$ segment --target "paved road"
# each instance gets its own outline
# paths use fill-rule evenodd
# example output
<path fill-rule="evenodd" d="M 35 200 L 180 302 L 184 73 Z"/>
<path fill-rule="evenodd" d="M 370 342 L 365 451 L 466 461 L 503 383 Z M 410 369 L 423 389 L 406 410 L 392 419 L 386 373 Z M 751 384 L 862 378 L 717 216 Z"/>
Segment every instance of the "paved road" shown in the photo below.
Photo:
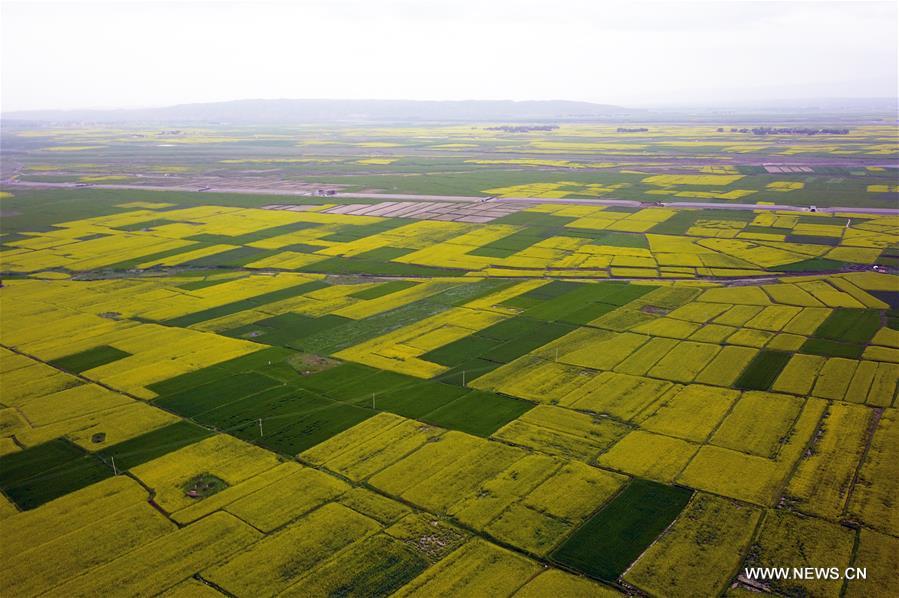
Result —
<path fill-rule="evenodd" d="M 368 193 L 338 193 L 333 196 L 321 196 L 325 201 L 329 198 L 417 201 L 439 201 L 472 203 L 486 201 L 487 197 L 467 196 L 452 196 L 413 194 Z M 766 205 L 734 203 L 688 202 L 661 202 L 660 206 L 670 208 L 710 209 L 723 210 L 751 210 L 808 212 L 808 206 L 796 206 L 784 204 Z M 559 203 L 581 205 L 601 205 L 635 207 L 645 206 L 640 201 L 608 199 L 576 199 L 572 198 L 554 199 L 526 197 L 490 198 L 489 203 Z M 274 188 L 239 188 L 213 187 L 203 191 L 211 193 L 225 193 L 303 197 L 316 197 L 305 191 L 297 191 Z M 201 192 L 197 186 L 162 186 L 110 184 L 88 186 L 101 189 L 174 191 L 191 192 Z M 878 215 L 899 215 L 899 208 L 827 207 L 818 207 L 817 211 L 823 213 L 835 213 L 839 212 Z M 63 183 L 15 181 L 3 181 L 3 187 L 42 188 L 78 188 L 84 186 L 76 183 Z"/>
<path fill-rule="evenodd" d="M 690 278 L 665 278 L 664 281 L 683 282 L 714 282 L 723 286 L 747 286 L 771 283 L 796 277 L 809 276 L 806 272 L 773 273 L 767 273 L 754 277 L 730 278 L 698 277 Z M 74 280 L 122 279 L 139 278 L 143 276 L 158 276 L 159 272 L 208 271 L 205 267 L 194 267 L 179 265 L 151 271 L 101 271 L 99 276 L 93 276 L 94 272 L 80 272 L 73 275 Z M 351 275 L 373 280 L 408 280 L 409 278 L 438 280 L 461 275 L 448 270 L 445 276 L 424 275 L 420 276 L 372 274 L 362 273 Z M 644 282 L 660 279 L 654 278 L 628 278 L 624 277 L 594 278 L 584 276 L 579 278 L 563 277 L 558 280 L 591 280 L 595 282 Z M 291 270 L 272 268 L 265 269 L 236 267 L 225 267 L 228 272 L 244 272 L 248 274 L 257 274 L 262 271 L 295 272 Z M 503 276 L 491 276 L 491 278 L 516 280 L 535 278 L 529 275 L 516 276 L 510 274 Z M 826 272 L 816 271 L 810 274 L 843 273 L 842 269 Z M 318 272 L 327 275 L 335 275 L 329 271 Z M 553 278 L 552 274 L 547 274 L 542 278 Z"/>

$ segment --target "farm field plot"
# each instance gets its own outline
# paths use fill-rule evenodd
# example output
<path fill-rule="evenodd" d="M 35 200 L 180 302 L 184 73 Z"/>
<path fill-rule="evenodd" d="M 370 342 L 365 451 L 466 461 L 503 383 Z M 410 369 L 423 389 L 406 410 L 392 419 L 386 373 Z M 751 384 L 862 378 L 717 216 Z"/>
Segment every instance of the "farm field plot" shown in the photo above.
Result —
<path fill-rule="evenodd" d="M 844 568 L 850 564 L 855 536 L 853 531 L 826 521 L 801 517 L 791 513 L 774 510 L 766 513 L 757 538 L 757 549 L 750 557 L 751 563 L 756 566 L 769 566 L 777 562 L 796 562 L 800 567 L 823 559 L 837 567 Z M 840 592 L 838 585 L 821 580 L 778 580 L 773 584 L 777 590 L 784 592 L 804 592 L 808 595 L 819 596 L 838 596 Z"/>
<path fill-rule="evenodd" d="M 197 126 L 164 136 L 141 127 L 3 130 L 20 166 L 1 199 L 0 306 L 0 594 L 4 596 L 621 596 L 731 596 L 758 589 L 773 595 L 836 596 L 889 595 L 896 582 L 899 349 L 899 215 L 860 210 L 896 207 L 894 129 L 862 123 L 845 135 L 762 135 L 700 123 L 655 125 L 628 133 L 608 124 L 572 123 L 526 131 L 475 124 L 260 128 Z M 867 566 L 869 583 L 795 580 L 755 587 L 742 576 L 744 566 Z"/>
<path fill-rule="evenodd" d="M 674 395 L 658 408 L 655 413 L 640 425 L 644 429 L 702 443 L 718 426 L 721 420 L 731 409 L 735 400 L 740 396 L 738 392 L 697 385 L 690 385 Z"/>
<path fill-rule="evenodd" d="M 712 444 L 768 458 L 774 458 L 786 433 L 791 429 L 803 406 L 802 402 L 799 398 L 786 395 L 777 395 L 766 393 L 746 392 L 713 435 Z"/>
<path fill-rule="evenodd" d="M 899 546 L 895 536 L 884 535 L 865 529 L 860 534 L 858 550 L 855 557 L 855 563 L 868 563 L 874 573 L 875 578 L 881 580 L 887 580 L 891 578 L 890 570 L 895 567 L 897 550 Z M 873 584 L 866 590 L 870 595 L 887 596 L 891 591 L 889 587 L 879 582 Z M 860 581 L 849 581 L 847 585 L 846 595 L 851 596 L 858 596 L 860 591 Z"/>
<path fill-rule="evenodd" d="M 857 518 L 868 523 L 872 527 L 894 534 L 899 528 L 899 520 L 891 497 L 895 496 L 896 476 L 891 474 L 896 471 L 897 463 L 894 458 L 897 448 L 897 437 L 899 433 L 895 410 L 890 409 L 883 412 L 873 434 L 867 455 L 858 474 L 859 480 L 853 488 L 853 493 L 849 498 L 848 513 Z"/>
<path fill-rule="evenodd" d="M 874 415 L 869 409 L 841 403 L 835 403 L 829 407 L 810 455 L 801 461 L 786 490 L 786 495 L 796 502 L 796 509 L 837 521 L 843 513 L 853 485 L 853 478 L 865 447 L 865 441 Z"/>
<path fill-rule="evenodd" d="M 671 526 L 628 570 L 623 578 L 634 586 L 659 595 L 710 595 L 722 591 L 752 538 L 753 531 L 760 516 L 758 509 L 702 493 L 697 493 Z"/>

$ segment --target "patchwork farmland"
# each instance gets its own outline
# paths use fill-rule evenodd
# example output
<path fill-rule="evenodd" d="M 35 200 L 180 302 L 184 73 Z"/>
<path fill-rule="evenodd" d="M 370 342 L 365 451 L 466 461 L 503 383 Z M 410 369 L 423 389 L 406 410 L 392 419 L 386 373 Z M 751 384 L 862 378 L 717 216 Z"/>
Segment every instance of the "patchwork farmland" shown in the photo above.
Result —
<path fill-rule="evenodd" d="M 296 596 L 739 596 L 751 591 L 783 596 L 894 596 L 899 549 L 899 404 L 899 225 L 895 128 L 863 123 L 845 135 L 763 137 L 690 122 L 633 133 L 587 124 L 518 134 L 481 126 L 303 128 L 278 132 L 199 127 L 164 139 L 184 152 L 160 151 L 157 131 L 87 128 L 4 130 L 4 150 L 16 159 L 2 195 L 0 387 L 0 592 L 4 595 Z M 868 580 L 747 580 L 745 567 L 865 567 Z"/>

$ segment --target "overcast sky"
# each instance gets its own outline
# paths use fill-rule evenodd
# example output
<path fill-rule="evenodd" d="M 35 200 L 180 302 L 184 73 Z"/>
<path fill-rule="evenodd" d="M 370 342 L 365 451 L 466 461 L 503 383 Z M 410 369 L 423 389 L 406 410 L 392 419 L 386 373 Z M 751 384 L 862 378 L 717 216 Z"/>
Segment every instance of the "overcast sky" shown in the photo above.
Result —
<path fill-rule="evenodd" d="M 570 99 L 635 106 L 686 102 L 707 103 L 780 98 L 897 96 L 897 2 L 881 2 L 676 2 L 573 0 L 312 0 L 236 2 L 86 2 L 2 1 L 2 109 L 145 107 L 181 103 L 255 98 L 513 99 Z"/>

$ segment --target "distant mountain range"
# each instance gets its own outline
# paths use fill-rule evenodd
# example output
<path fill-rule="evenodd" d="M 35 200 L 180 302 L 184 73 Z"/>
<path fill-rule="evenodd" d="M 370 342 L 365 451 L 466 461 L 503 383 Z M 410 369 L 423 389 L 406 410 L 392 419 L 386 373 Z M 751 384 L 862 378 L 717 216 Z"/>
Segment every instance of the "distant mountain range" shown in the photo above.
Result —
<path fill-rule="evenodd" d="M 223 102 L 184 104 L 158 108 L 98 110 L 44 110 L 7 112 L 2 115 L 3 119 L 14 120 L 69 122 L 187 122 L 208 123 L 271 124 L 380 121 L 525 121 L 598 120 L 646 113 L 644 109 L 630 109 L 617 106 L 573 101 L 480 101 L 344 100 L 320 99 L 252 99 Z"/>
<path fill-rule="evenodd" d="M 469 122 L 521 123 L 599 122 L 638 123 L 661 122 L 773 123 L 812 120 L 835 124 L 842 122 L 896 122 L 897 116 L 897 98 L 817 98 L 756 101 L 709 102 L 704 104 L 676 103 L 658 103 L 637 108 L 587 102 L 558 100 L 536 101 L 485 100 L 451 101 L 311 99 L 253 99 L 218 102 L 184 104 L 155 108 L 10 111 L 2 113 L 2 121 L 7 125 L 90 123 L 197 125 L 280 125 L 299 124 Z"/>

